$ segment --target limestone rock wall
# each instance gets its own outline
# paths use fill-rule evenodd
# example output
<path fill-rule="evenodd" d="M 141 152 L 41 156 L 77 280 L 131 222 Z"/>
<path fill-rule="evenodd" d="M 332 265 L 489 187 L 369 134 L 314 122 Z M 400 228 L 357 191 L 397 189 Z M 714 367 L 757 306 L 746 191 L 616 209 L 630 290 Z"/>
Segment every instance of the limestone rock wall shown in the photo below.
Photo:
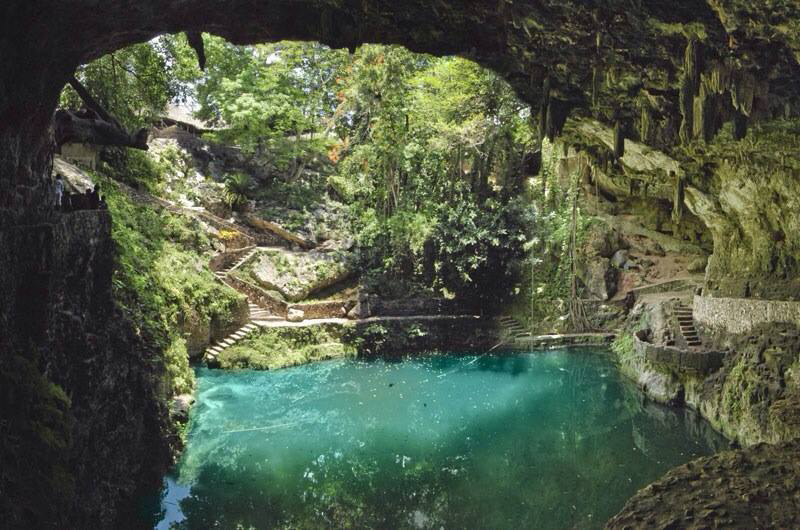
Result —
<path fill-rule="evenodd" d="M 144 483 L 155 483 L 170 461 L 171 447 L 179 443 L 168 419 L 166 381 L 160 355 L 114 305 L 111 292 L 113 253 L 110 215 L 105 211 L 80 211 L 55 217 L 52 222 L 0 230 L 0 314 L 0 375 L 3 391 L 0 395 L 4 431 L 24 435 L 21 445 L 2 444 L 0 475 L 0 515 L 6 528 L 109 528 L 134 491 Z M 52 405 L 31 405 L 48 395 L 63 395 L 63 411 L 57 413 Z M 26 374 L 21 367 L 28 365 L 41 375 Z M 31 425 L 38 425 L 39 437 L 31 434 Z"/>

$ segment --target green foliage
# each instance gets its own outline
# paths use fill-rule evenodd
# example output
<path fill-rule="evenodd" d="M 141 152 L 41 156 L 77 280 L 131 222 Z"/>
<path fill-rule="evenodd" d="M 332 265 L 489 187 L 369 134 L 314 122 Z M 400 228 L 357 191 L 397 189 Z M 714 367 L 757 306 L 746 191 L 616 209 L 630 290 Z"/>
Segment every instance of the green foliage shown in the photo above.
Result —
<path fill-rule="evenodd" d="M 226 177 L 225 184 L 224 199 L 229 208 L 235 211 L 242 210 L 247 203 L 249 194 L 252 184 L 252 180 L 250 176 L 244 173 L 236 173 Z"/>
<path fill-rule="evenodd" d="M 149 155 L 141 150 L 110 148 L 103 152 L 104 173 L 113 173 L 115 179 L 128 185 L 137 188 L 141 188 L 154 192 L 160 189 L 164 168 L 153 160 Z"/>
<path fill-rule="evenodd" d="M 169 101 L 185 97 L 188 87 L 180 81 L 175 58 L 180 52 L 182 46 L 189 49 L 178 37 L 163 36 L 145 43 L 133 45 L 108 55 L 79 68 L 75 75 L 98 102 L 118 120 L 131 129 L 149 125 L 152 119 L 160 115 Z M 60 103 L 62 107 L 77 109 L 84 105 L 78 95 L 71 87 L 67 86 L 62 93 Z"/>
<path fill-rule="evenodd" d="M 621 362 L 624 362 L 632 358 L 635 352 L 634 347 L 634 339 L 632 334 L 628 333 L 624 333 L 617 336 L 613 342 L 611 348 Z"/>
<path fill-rule="evenodd" d="M 224 324 L 231 321 L 234 308 L 241 300 L 241 295 L 216 281 L 207 267 L 207 257 L 203 254 L 211 250 L 211 244 L 201 225 L 196 221 L 183 216 L 157 211 L 148 205 L 135 203 L 112 179 L 104 178 L 101 185 L 113 217 L 112 235 L 116 245 L 116 266 L 112 282 L 115 300 L 121 308 L 139 327 L 139 331 L 148 342 L 166 353 L 164 359 L 172 393 L 188 392 L 194 384 L 193 374 L 189 368 L 185 342 L 180 333 L 179 325 L 184 315 L 195 314 L 207 322 L 214 320 Z"/>
<path fill-rule="evenodd" d="M 381 353 L 389 341 L 393 338 L 392 334 L 388 328 L 381 324 L 368 324 L 367 326 L 355 327 L 349 330 L 347 338 L 348 342 L 352 343 L 360 354 L 367 356 L 376 356 Z M 397 347 L 402 347 L 398 343 Z"/>
<path fill-rule="evenodd" d="M 318 43 L 285 42 L 243 47 L 236 47 L 216 37 L 205 38 L 209 67 L 205 73 L 187 70 L 186 78 L 194 83 L 197 99 L 200 104 L 198 116 L 213 123 L 226 125 L 226 130 L 217 134 L 220 139 L 240 145 L 247 151 L 268 151 L 279 171 L 285 171 L 294 165 L 296 157 L 306 155 L 296 137 L 319 128 L 324 117 L 330 115 L 334 106 L 335 96 L 333 80 L 346 60 L 346 52 L 330 49 Z"/>
<path fill-rule="evenodd" d="M 182 338 L 175 338 L 165 352 L 165 356 L 168 378 L 172 385 L 171 392 L 172 395 L 178 395 L 192 392 L 195 385 L 194 373 L 189 366 L 189 358 L 186 346 L 186 341 Z"/>
<path fill-rule="evenodd" d="M 534 221 L 531 225 L 532 237 L 525 247 L 527 252 L 525 282 L 521 284 L 521 292 L 529 302 L 526 318 L 530 326 L 535 326 L 539 323 L 557 316 L 554 311 L 560 306 L 558 302 L 569 298 L 572 278 L 572 261 L 570 252 L 573 218 L 573 205 L 580 191 L 577 175 L 572 175 L 565 183 L 560 179 L 556 171 L 562 145 L 551 143 L 545 138 L 542 148 L 542 165 L 540 174 L 530 187 L 528 201 L 537 205 Z M 591 217 L 584 215 L 579 202 L 576 214 L 576 248 L 581 248 L 592 221 Z"/>
<path fill-rule="evenodd" d="M 157 93 L 177 97 L 189 94 L 199 103 L 198 117 L 220 126 L 214 137 L 240 146 L 245 153 L 257 157 L 274 177 L 268 188 L 257 189 L 240 173 L 227 178 L 225 198 L 231 208 L 240 209 L 248 198 L 268 200 L 276 207 L 263 207 L 259 213 L 269 218 L 284 219 L 290 229 L 307 227 L 312 206 L 328 191 L 349 202 L 361 259 L 370 286 L 448 296 L 481 296 L 498 302 L 511 293 L 511 263 L 520 258 L 534 220 L 520 198 L 525 179 L 523 160 L 534 150 L 536 134 L 529 109 L 518 100 L 509 85 L 492 72 L 461 58 L 434 58 L 394 46 L 364 45 L 352 55 L 314 43 L 285 42 L 237 48 L 216 37 L 205 37 L 208 71 L 200 72 L 183 37 L 173 37 L 148 44 L 141 57 L 153 71 L 171 73 L 181 90 L 168 87 Z M 155 169 L 162 172 L 181 167 L 181 160 L 162 160 Z M 160 48 L 159 62 L 148 52 Z M 550 196 L 558 200 L 562 193 L 552 192 Z"/>
<path fill-rule="evenodd" d="M 218 358 L 221 369 L 243 369 L 272 370 L 322 360 L 352 356 L 356 351 L 342 342 L 343 329 L 341 325 L 325 325 L 303 328 L 263 329 L 246 338 L 238 344 L 223 351 Z"/>
<path fill-rule="evenodd" d="M 344 139 L 339 155 L 339 175 L 331 180 L 340 195 L 352 200 L 363 267 L 371 271 L 369 283 L 380 291 L 385 283 L 389 290 L 398 287 L 398 277 L 439 293 L 462 296 L 484 293 L 496 301 L 510 293 L 509 263 L 520 255 L 530 221 L 529 212 L 509 199 L 520 182 L 522 158 L 533 136 L 527 118 L 530 114 L 518 101 L 508 86 L 492 73 L 462 59 L 421 57 L 398 47 L 364 46 L 356 54 L 345 76 L 340 79 L 341 102 L 336 114 L 337 134 Z"/>

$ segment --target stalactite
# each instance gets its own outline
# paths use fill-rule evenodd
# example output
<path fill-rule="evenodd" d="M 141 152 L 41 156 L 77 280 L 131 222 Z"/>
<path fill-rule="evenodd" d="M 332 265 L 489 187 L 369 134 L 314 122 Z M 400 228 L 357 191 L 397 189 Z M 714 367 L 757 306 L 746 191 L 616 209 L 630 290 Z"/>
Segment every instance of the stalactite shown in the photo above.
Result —
<path fill-rule="evenodd" d="M 748 117 L 741 113 L 737 113 L 733 120 L 734 128 L 733 135 L 735 140 L 741 140 L 746 136 L 748 127 Z"/>
<path fill-rule="evenodd" d="M 701 44 L 694 38 L 690 38 L 685 49 L 684 62 L 684 71 L 681 80 L 681 84 L 679 92 L 679 104 L 682 117 L 679 133 L 681 141 L 684 145 L 690 143 L 695 137 L 694 133 L 695 129 L 694 96 L 698 93 L 701 83 L 700 74 L 702 68 L 701 61 L 702 63 Z"/>
<path fill-rule="evenodd" d="M 616 120 L 614 130 L 614 159 L 617 160 L 624 156 L 624 142 L 625 138 L 622 124 L 620 120 Z"/>
<path fill-rule="evenodd" d="M 707 143 L 712 141 L 720 127 L 719 119 L 720 117 L 719 100 L 720 96 L 712 93 L 708 93 L 704 85 L 700 95 L 694 99 L 694 113 L 695 117 L 694 132 L 694 137 L 701 138 Z"/>
<path fill-rule="evenodd" d="M 539 136 L 540 148 L 541 146 L 541 142 L 546 135 L 547 127 L 547 117 L 550 101 L 550 78 L 548 76 L 544 78 L 542 85 L 542 98 L 540 110 L 539 127 Z"/>
<path fill-rule="evenodd" d="M 698 89 L 700 82 L 700 74 L 702 70 L 702 54 L 701 45 L 697 39 L 693 37 L 688 41 L 685 51 L 684 62 L 684 76 L 688 77 L 689 80 L 695 91 Z"/>
<path fill-rule="evenodd" d="M 679 133 L 681 142 L 685 145 L 691 142 L 694 137 L 694 88 L 690 76 L 683 75 L 679 92 L 679 104 L 682 117 Z"/>
<path fill-rule="evenodd" d="M 672 220 L 679 226 L 683 216 L 685 189 L 685 178 L 679 175 L 675 175 L 674 172 L 670 172 L 670 175 L 673 179 L 674 183 Z"/>
<path fill-rule="evenodd" d="M 596 111 L 599 105 L 599 100 L 603 75 L 602 71 L 599 67 L 595 66 L 592 72 L 592 109 Z"/>
<path fill-rule="evenodd" d="M 641 108 L 640 129 L 639 127 L 640 141 L 643 143 L 648 144 L 650 140 L 651 135 L 653 134 L 652 129 L 653 126 L 652 121 L 652 117 L 646 103 L 642 103 Z"/>
<path fill-rule="evenodd" d="M 746 117 L 751 116 L 756 90 L 756 81 L 754 76 L 747 72 L 741 72 L 736 77 L 731 88 L 732 103 L 734 108 L 741 114 Z"/>
<path fill-rule="evenodd" d="M 552 141 L 558 137 L 562 131 L 569 112 L 569 108 L 567 103 L 551 97 L 547 108 L 546 127 L 546 136 Z"/>

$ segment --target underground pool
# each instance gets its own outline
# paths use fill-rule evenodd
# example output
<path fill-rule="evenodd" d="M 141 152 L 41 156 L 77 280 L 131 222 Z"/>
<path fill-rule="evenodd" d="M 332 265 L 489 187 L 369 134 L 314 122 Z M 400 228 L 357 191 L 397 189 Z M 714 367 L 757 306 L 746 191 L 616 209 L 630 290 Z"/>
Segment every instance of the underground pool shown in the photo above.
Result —
<path fill-rule="evenodd" d="M 600 528 L 635 492 L 673 467 L 728 446 L 726 441 L 690 411 L 668 408 L 646 401 L 633 384 L 622 378 L 609 356 L 601 350 L 583 349 L 486 356 L 432 355 L 397 362 L 341 360 L 313 364 L 272 372 L 228 372 L 198 368 L 197 402 L 191 416 L 187 445 L 179 463 L 165 479 L 160 497 L 150 500 L 147 517 L 158 528 L 515 528 Z"/>

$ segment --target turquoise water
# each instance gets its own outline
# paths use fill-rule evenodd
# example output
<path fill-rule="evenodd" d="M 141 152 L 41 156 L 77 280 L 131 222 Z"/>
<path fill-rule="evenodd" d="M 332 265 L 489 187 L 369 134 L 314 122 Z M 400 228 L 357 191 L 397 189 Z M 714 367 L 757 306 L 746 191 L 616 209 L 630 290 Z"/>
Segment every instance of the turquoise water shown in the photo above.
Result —
<path fill-rule="evenodd" d="M 198 369 L 198 395 L 185 452 L 175 471 L 168 477 L 154 516 L 158 528 L 511 528 L 597 528 L 621 508 L 627 498 L 670 468 L 726 446 L 726 442 L 701 421 L 681 411 L 643 402 L 641 394 L 620 376 L 606 354 L 588 351 L 558 351 L 496 356 L 436 356 L 398 362 L 331 361 L 273 372 L 228 372 Z"/>

